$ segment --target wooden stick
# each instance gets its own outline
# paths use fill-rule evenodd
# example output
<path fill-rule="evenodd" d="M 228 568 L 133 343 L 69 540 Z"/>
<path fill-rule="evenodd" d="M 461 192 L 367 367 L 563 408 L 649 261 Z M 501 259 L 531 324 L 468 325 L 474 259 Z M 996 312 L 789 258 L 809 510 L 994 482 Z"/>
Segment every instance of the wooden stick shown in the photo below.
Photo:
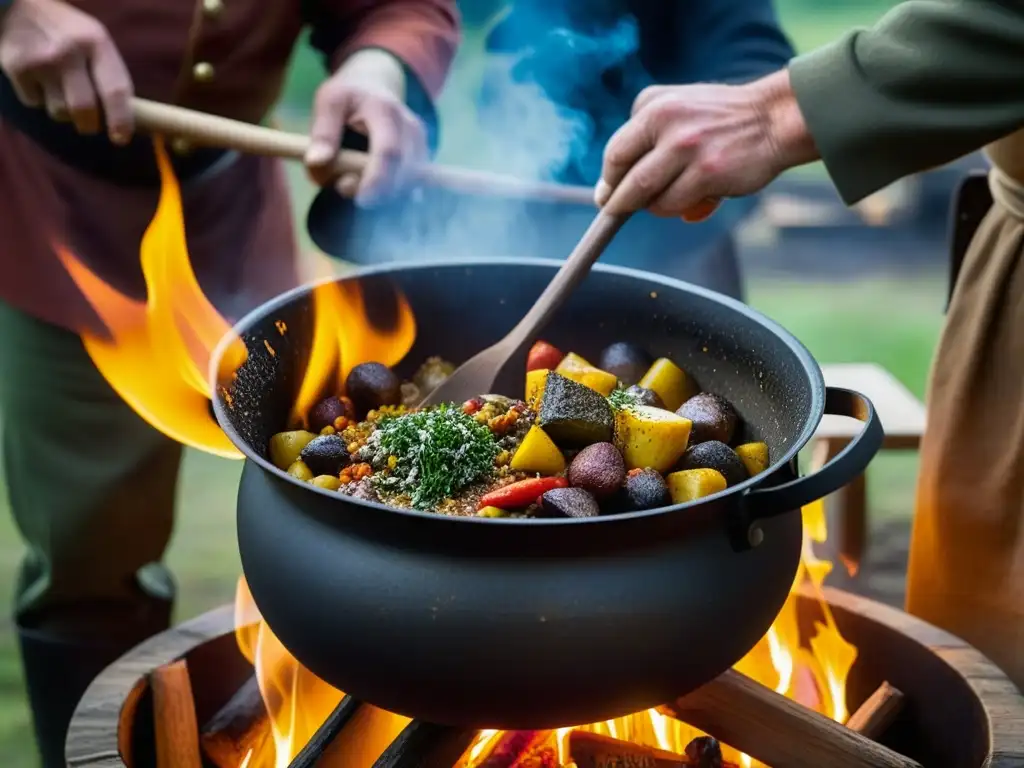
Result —
<path fill-rule="evenodd" d="M 578 768 L 686 768 L 699 764 L 687 756 L 584 731 L 574 731 L 569 734 L 568 745 L 568 755 Z M 737 768 L 736 764 L 723 760 L 721 764 L 722 768 Z"/>
<path fill-rule="evenodd" d="M 134 97 L 132 103 L 137 126 L 146 132 L 184 138 L 198 145 L 218 147 L 248 153 L 302 161 L 311 140 L 305 135 L 286 132 L 184 108 Z M 457 192 L 582 205 L 594 208 L 593 190 L 589 187 L 523 180 L 494 173 L 434 164 L 423 164 L 414 171 L 416 177 L 422 182 Z M 362 173 L 369 159 L 366 153 L 342 149 L 338 156 L 335 169 L 337 173 Z"/>
<path fill-rule="evenodd" d="M 470 745 L 477 734 L 477 730 L 443 726 L 415 720 L 408 724 L 375 762 L 373 768 L 451 768 Z"/>
<path fill-rule="evenodd" d="M 153 698 L 154 728 L 157 768 L 203 768 L 199 750 L 198 729 L 192 691 L 186 661 L 181 659 L 155 669 L 149 674 Z"/>
<path fill-rule="evenodd" d="M 729 670 L 699 689 L 661 708 L 665 714 L 677 718 L 768 765 L 797 768 L 920 768 L 918 763 L 862 735 L 779 694 L 734 670 Z"/>
<path fill-rule="evenodd" d="M 846 723 L 847 727 L 867 737 L 877 741 L 900 715 L 905 703 L 904 694 L 887 682 L 883 682 L 870 697 L 866 699 Z"/>
<path fill-rule="evenodd" d="M 328 745 L 339 735 L 361 706 L 361 702 L 345 694 L 339 703 L 291 762 L 288 768 L 312 768 L 316 766 Z"/>
<path fill-rule="evenodd" d="M 205 725 L 200 736 L 200 744 L 207 758 L 220 768 L 239 768 L 247 753 L 257 754 L 271 734 L 270 722 L 255 673 Z"/>

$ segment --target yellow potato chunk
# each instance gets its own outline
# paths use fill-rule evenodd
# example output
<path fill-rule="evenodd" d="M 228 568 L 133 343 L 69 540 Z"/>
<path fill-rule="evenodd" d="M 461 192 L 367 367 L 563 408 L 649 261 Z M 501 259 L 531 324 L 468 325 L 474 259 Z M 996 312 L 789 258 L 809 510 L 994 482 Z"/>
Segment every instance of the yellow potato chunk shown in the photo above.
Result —
<path fill-rule="evenodd" d="M 578 354 L 569 352 L 562 360 L 554 370 L 561 375 L 567 375 L 568 371 L 596 368 L 592 364 Z"/>
<path fill-rule="evenodd" d="M 689 390 L 689 384 L 687 374 L 670 360 L 666 358 L 659 358 L 651 366 L 640 381 L 639 386 L 654 391 L 661 399 L 667 409 L 673 412 L 678 409 L 687 398 Z"/>
<path fill-rule="evenodd" d="M 750 477 L 754 477 L 767 469 L 769 465 L 769 455 L 768 446 L 762 442 L 757 442 L 753 443 L 749 443 L 738 446 L 735 451 L 745 466 Z"/>
<path fill-rule="evenodd" d="M 672 501 L 676 504 L 685 503 L 720 492 L 727 488 L 726 478 L 716 470 L 704 468 L 681 471 L 669 474 L 666 479 Z"/>
<path fill-rule="evenodd" d="M 320 475 L 313 478 L 311 482 L 315 486 L 329 490 L 338 490 L 340 487 L 340 480 L 338 477 L 331 475 Z"/>
<path fill-rule="evenodd" d="M 648 406 L 634 406 L 617 411 L 615 417 L 615 443 L 622 453 L 628 469 L 649 468 L 664 473 L 676 463 L 686 450 L 692 425 L 691 421 L 664 409 Z"/>
<path fill-rule="evenodd" d="M 296 430 L 277 433 L 270 438 L 269 445 L 269 457 L 272 463 L 280 469 L 285 470 L 298 460 L 301 452 L 310 441 L 314 439 L 317 435 L 311 432 L 303 430 Z"/>
<path fill-rule="evenodd" d="M 564 471 L 566 466 L 564 455 L 542 428 L 538 426 L 532 426 L 524 438 L 512 458 L 510 466 L 513 470 L 522 471 L 544 475 L 557 475 Z"/>
<path fill-rule="evenodd" d="M 543 397 L 546 381 L 549 369 L 537 369 L 527 372 L 526 377 L 525 395 L 524 400 L 534 411 L 538 408 Z"/>
<path fill-rule="evenodd" d="M 297 460 L 290 465 L 287 469 L 287 473 L 299 480 L 306 481 L 312 481 L 314 477 L 312 472 L 309 468 L 303 461 Z"/>
<path fill-rule="evenodd" d="M 476 515 L 481 517 L 490 518 L 500 518 L 509 516 L 509 512 L 500 508 L 493 506 L 486 506 L 477 511 Z"/>

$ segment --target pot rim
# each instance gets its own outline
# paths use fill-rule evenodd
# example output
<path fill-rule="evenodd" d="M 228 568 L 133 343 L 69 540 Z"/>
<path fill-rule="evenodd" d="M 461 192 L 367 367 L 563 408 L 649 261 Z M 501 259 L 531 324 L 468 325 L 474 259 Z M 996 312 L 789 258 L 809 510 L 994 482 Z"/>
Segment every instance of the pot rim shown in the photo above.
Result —
<path fill-rule="evenodd" d="M 253 309 L 236 322 L 213 350 L 209 372 L 213 409 L 218 424 L 245 459 L 280 479 L 320 496 L 332 503 L 345 503 L 416 519 L 427 519 L 457 524 L 536 526 L 551 526 L 608 524 L 651 517 L 702 505 L 732 496 L 738 498 L 759 486 L 790 463 L 813 436 L 824 413 L 825 382 L 820 366 L 807 348 L 791 333 L 772 319 L 736 299 L 679 279 L 628 267 L 600 263 L 593 265 L 592 270 L 657 283 L 667 288 L 698 295 L 725 305 L 783 339 L 796 356 L 809 380 L 811 388 L 812 412 L 801 434 L 791 442 L 787 450 L 763 472 L 732 487 L 693 501 L 650 509 L 617 513 L 588 518 L 486 518 L 474 516 L 447 516 L 428 511 L 396 507 L 341 494 L 296 479 L 251 449 L 230 423 L 218 393 L 219 365 L 227 346 L 236 338 L 242 338 L 257 322 L 321 285 L 409 271 L 455 267 L 485 267 L 493 265 L 560 268 L 565 262 L 553 259 L 504 257 L 487 258 L 456 258 L 433 260 L 403 260 L 359 268 L 343 275 L 335 275 L 307 282 L 285 292 Z"/>

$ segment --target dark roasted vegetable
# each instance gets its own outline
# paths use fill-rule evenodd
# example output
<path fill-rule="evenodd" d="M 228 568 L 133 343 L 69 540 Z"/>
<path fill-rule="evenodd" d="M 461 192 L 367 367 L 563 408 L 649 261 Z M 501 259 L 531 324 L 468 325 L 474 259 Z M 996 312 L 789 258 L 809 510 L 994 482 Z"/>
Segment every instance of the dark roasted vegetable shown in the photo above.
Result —
<path fill-rule="evenodd" d="M 668 487 L 662 475 L 653 469 L 640 469 L 629 472 L 625 481 L 625 497 L 627 509 L 638 510 L 654 509 L 668 504 L 670 500 Z"/>
<path fill-rule="evenodd" d="M 379 363 L 371 362 L 355 366 L 349 374 L 346 383 L 346 393 L 360 414 L 365 415 L 368 411 L 387 405 L 399 405 L 402 399 L 401 382 L 397 375 L 387 367 Z"/>
<path fill-rule="evenodd" d="M 307 444 L 300 453 L 301 459 L 309 468 L 315 476 L 324 475 L 332 475 L 337 476 L 341 469 L 351 462 L 345 441 L 337 434 L 318 436 Z"/>
<path fill-rule="evenodd" d="M 322 400 L 311 409 L 308 417 L 311 430 L 318 433 L 328 426 L 342 429 L 347 425 L 343 422 L 339 422 L 339 419 L 350 420 L 356 418 L 355 409 L 350 399 L 346 397 L 331 396 Z"/>
<path fill-rule="evenodd" d="M 709 736 L 703 736 L 692 739 L 685 749 L 686 756 L 694 768 L 723 768 L 723 757 L 721 747 L 717 740 Z"/>
<path fill-rule="evenodd" d="M 569 466 L 567 475 L 570 485 L 588 491 L 594 498 L 599 500 L 608 498 L 622 487 L 626 476 L 626 467 L 621 453 L 612 443 L 604 442 L 590 445 L 579 452 Z"/>
<path fill-rule="evenodd" d="M 637 384 L 655 360 L 648 352 L 637 345 L 627 342 L 618 342 L 607 347 L 602 353 L 598 367 L 615 375 L 624 385 L 629 386 Z"/>
<path fill-rule="evenodd" d="M 676 412 L 693 423 L 690 440 L 691 445 L 708 441 L 719 441 L 727 444 L 731 442 L 738 422 L 738 415 L 732 404 L 725 397 L 709 392 L 703 392 L 688 399 Z"/>
<path fill-rule="evenodd" d="M 551 371 L 546 378 L 538 421 L 555 443 L 561 447 L 580 447 L 599 442 L 611 442 L 613 430 L 613 413 L 607 399 L 594 390 Z"/>
<path fill-rule="evenodd" d="M 597 517 L 600 513 L 599 506 L 595 498 L 583 488 L 558 488 L 545 492 L 541 498 L 541 510 L 545 515 L 578 518 Z"/>
<path fill-rule="evenodd" d="M 678 470 L 711 469 L 718 471 L 726 480 L 730 487 L 746 480 L 749 476 L 746 468 L 743 462 L 731 447 L 719 441 L 708 441 L 691 447 L 684 454 L 679 463 Z"/>

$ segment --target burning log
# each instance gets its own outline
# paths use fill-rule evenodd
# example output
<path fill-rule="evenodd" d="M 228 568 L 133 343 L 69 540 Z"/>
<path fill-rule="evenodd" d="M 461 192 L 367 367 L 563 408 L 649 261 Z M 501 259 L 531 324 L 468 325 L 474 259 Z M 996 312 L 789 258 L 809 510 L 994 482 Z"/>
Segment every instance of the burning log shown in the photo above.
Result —
<path fill-rule="evenodd" d="M 867 737 L 875 740 L 879 739 L 898 717 L 905 703 L 905 698 L 902 692 L 891 685 L 887 682 L 883 682 L 869 698 L 865 700 L 853 715 L 846 722 L 847 727 Z"/>
<path fill-rule="evenodd" d="M 825 765 L 835 768 L 922 768 L 918 763 L 833 720 L 792 701 L 734 670 L 729 670 L 699 689 L 661 708 L 664 714 L 681 720 L 768 765 L 815 768 Z"/>
<path fill-rule="evenodd" d="M 203 768 L 199 748 L 198 727 L 191 684 L 186 661 L 181 659 L 155 669 L 149 676 L 153 699 L 154 733 L 157 768 Z"/>
<path fill-rule="evenodd" d="M 437 725 L 421 721 L 411 721 L 375 762 L 373 768 L 451 768 L 470 745 L 478 732 L 473 729 L 466 729 Z"/>
<path fill-rule="evenodd" d="M 476 762 L 473 768 L 555 768 L 558 763 L 557 745 L 553 741 L 552 732 L 548 731 L 523 730 L 502 732 L 482 759 Z"/>
<path fill-rule="evenodd" d="M 324 751 L 342 731 L 362 705 L 359 701 L 346 694 L 324 722 L 290 763 L 288 768 L 314 768 L 319 761 Z"/>
<path fill-rule="evenodd" d="M 578 768 L 739 768 L 734 764 L 722 760 L 721 750 L 717 742 L 709 737 L 698 737 L 687 746 L 687 754 L 683 755 L 598 734 L 582 731 L 572 731 L 568 740 L 568 756 Z"/>
<path fill-rule="evenodd" d="M 248 753 L 258 754 L 270 735 L 271 730 L 268 714 L 254 673 L 230 699 L 204 726 L 200 738 L 201 746 L 207 758 L 219 768 L 238 768 Z"/>

